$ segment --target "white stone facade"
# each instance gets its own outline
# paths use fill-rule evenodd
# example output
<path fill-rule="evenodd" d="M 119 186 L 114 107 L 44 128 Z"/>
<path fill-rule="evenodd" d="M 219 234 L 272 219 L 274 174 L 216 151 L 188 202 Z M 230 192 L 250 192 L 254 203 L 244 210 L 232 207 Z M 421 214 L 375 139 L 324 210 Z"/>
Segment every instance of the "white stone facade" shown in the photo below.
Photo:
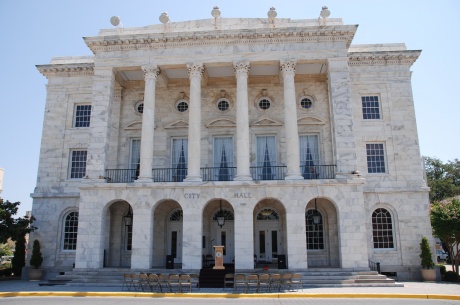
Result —
<path fill-rule="evenodd" d="M 431 237 L 428 192 L 422 170 L 411 87 L 411 67 L 421 52 L 407 50 L 403 44 L 373 45 L 351 45 L 357 26 L 343 25 L 341 19 L 328 19 L 327 25 L 318 26 L 318 20 L 275 19 L 275 27 L 265 19 L 222 19 L 217 23 L 212 19 L 148 26 L 144 28 L 101 30 L 98 36 L 83 38 L 95 56 L 54 58 L 50 64 L 37 66 L 40 72 L 48 78 L 47 95 L 37 186 L 33 194 L 33 213 L 38 229 L 31 238 L 41 240 L 45 267 L 49 273 L 73 269 L 96 269 L 106 267 L 129 267 L 133 269 L 165 268 L 165 255 L 174 255 L 176 267 L 189 270 L 203 268 L 203 255 L 212 254 L 212 245 L 226 245 L 225 263 L 234 263 L 236 269 L 254 269 L 254 260 L 276 263 L 278 256 L 285 255 L 288 269 L 330 267 L 368 269 L 368 260 L 380 261 L 383 271 L 396 271 L 401 279 L 417 277 L 419 244 L 422 236 Z M 391 215 L 387 231 L 392 239 L 392 245 L 375 248 L 372 214 L 382 208 Z M 377 144 L 383 154 L 384 169 L 377 173 L 369 173 L 367 144 Z M 363 119 L 362 97 L 377 97 L 379 118 Z M 91 105 L 90 126 L 75 126 L 77 106 Z M 74 248 L 68 246 L 70 232 L 66 220 L 72 212 L 78 217 L 78 237 Z M 84 176 L 73 177 L 73 151 L 85 151 Z M 306 213 L 315 209 L 322 215 L 321 223 L 314 225 L 308 249 Z M 222 154 L 216 153 L 218 140 L 229 144 L 227 150 L 230 176 L 222 176 Z M 186 174 L 179 177 L 178 142 L 186 143 Z M 225 225 L 219 228 L 214 218 L 222 209 L 227 213 Z M 133 227 L 125 226 L 123 218 L 132 209 Z M 306 142 L 309 157 L 301 153 Z M 268 166 L 261 151 L 270 156 Z M 315 144 L 317 153 L 314 158 L 310 154 Z M 179 112 L 179 104 L 189 108 Z M 262 136 L 266 150 L 260 148 Z"/>

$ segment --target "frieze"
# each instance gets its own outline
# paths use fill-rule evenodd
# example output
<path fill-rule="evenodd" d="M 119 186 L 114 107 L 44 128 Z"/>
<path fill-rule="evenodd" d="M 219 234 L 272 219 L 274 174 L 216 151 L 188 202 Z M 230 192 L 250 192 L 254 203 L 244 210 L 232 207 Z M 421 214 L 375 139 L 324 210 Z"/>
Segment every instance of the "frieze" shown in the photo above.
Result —
<path fill-rule="evenodd" d="M 84 63 L 82 64 L 76 64 L 58 65 L 54 64 L 48 65 L 38 65 L 36 66 L 40 73 L 41 73 L 46 77 L 55 77 L 76 76 L 80 75 L 87 76 L 94 76 L 94 63 L 87 64 L 89 63 Z"/>
<path fill-rule="evenodd" d="M 421 51 L 417 50 L 412 50 L 408 51 L 403 51 L 381 52 L 350 52 L 348 55 L 348 59 L 349 65 L 386 65 L 390 64 L 395 65 L 406 64 L 411 65 L 417 60 L 421 53 Z"/>

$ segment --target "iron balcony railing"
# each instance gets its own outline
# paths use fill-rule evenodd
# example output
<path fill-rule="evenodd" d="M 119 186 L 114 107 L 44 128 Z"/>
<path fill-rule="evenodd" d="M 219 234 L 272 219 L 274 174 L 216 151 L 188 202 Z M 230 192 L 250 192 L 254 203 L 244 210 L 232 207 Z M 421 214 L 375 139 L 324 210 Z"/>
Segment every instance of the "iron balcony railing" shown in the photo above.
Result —
<path fill-rule="evenodd" d="M 286 166 L 257 166 L 249 168 L 253 180 L 284 180 L 286 172 Z M 236 172 L 236 167 L 205 167 L 201 169 L 202 181 L 231 181 L 235 178 Z M 301 166 L 301 173 L 304 178 L 308 180 L 317 179 L 334 179 L 336 166 L 334 165 L 309 165 L 307 166 Z M 187 168 L 157 168 L 152 170 L 153 182 L 182 182 L 187 175 Z M 135 169 L 106 169 L 105 180 L 109 183 L 131 183 L 138 178 L 138 171 Z"/>

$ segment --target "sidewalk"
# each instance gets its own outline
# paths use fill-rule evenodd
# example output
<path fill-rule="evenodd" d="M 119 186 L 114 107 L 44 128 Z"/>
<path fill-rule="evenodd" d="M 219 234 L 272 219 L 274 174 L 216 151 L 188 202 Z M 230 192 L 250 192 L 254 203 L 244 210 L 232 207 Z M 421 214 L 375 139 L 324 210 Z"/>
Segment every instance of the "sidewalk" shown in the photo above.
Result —
<path fill-rule="evenodd" d="M 306 287 L 297 291 L 292 291 L 269 293 L 249 293 L 245 294 L 237 293 L 233 293 L 233 289 L 211 288 L 193 289 L 193 293 L 150 293 L 122 291 L 121 286 L 68 286 L 64 285 L 46 286 L 38 286 L 40 282 L 17 280 L 2 280 L 0 283 L 0 297 L 25 296 L 98 296 L 127 297 L 131 296 L 142 297 L 187 297 L 210 298 L 240 298 L 244 297 L 255 298 L 327 298 L 406 298 L 441 299 L 460 300 L 460 283 L 453 283 L 441 282 L 437 283 L 417 282 L 403 282 L 404 287 L 339 287 L 311 288 Z"/>

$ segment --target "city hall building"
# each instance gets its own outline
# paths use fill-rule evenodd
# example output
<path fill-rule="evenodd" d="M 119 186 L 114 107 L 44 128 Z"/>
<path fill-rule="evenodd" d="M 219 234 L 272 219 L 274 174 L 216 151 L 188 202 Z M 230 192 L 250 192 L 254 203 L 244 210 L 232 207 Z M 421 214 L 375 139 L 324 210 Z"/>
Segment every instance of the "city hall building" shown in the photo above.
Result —
<path fill-rule="evenodd" d="M 163 12 L 160 23 L 139 28 L 102 29 L 97 36 L 82 38 L 94 56 L 53 58 L 50 64 L 36 66 L 48 81 L 37 185 L 32 195 L 36 230 L 30 238 L 40 240 L 47 274 L 71 270 L 99 270 L 105 268 L 128 268 L 135 270 L 171 267 L 184 270 L 198 270 L 210 265 L 216 244 L 224 246 L 222 261 L 238 270 L 252 270 L 262 263 L 292 270 L 315 268 L 369 269 L 368 261 L 380 262 L 382 271 L 397 272 L 400 279 L 419 277 L 419 246 L 422 236 L 431 237 L 428 191 L 421 162 L 411 84 L 411 67 L 421 53 L 417 50 L 407 50 L 404 44 L 352 45 L 358 25 L 346 25 L 339 19 L 322 17 L 302 20 L 277 18 L 273 7 L 268 18 L 243 19 L 219 17 L 217 8 L 213 12 L 214 18 L 171 23 Z"/>

